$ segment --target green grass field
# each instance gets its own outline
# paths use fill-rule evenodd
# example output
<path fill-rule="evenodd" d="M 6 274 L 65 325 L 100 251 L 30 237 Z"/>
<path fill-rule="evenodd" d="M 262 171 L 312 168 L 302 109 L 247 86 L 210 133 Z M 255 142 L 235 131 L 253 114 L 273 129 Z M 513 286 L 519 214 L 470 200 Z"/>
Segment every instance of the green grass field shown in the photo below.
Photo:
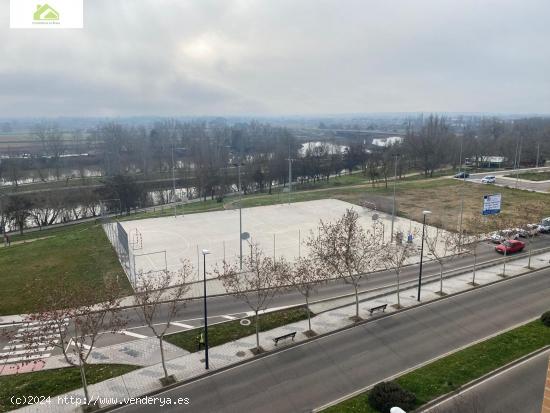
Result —
<path fill-rule="evenodd" d="M 418 407 L 438 397 L 448 393 L 469 382 L 534 351 L 550 344 L 550 328 L 544 326 L 540 319 L 504 333 L 483 342 L 479 343 L 406 374 L 396 380 L 403 388 L 416 394 Z M 368 391 L 358 396 L 343 402 L 326 410 L 327 413 L 378 413 L 368 405 Z"/>
<path fill-rule="evenodd" d="M 37 278 L 43 280 L 54 279 L 63 274 L 75 282 L 88 281 L 98 283 L 105 276 L 118 276 L 126 292 L 130 293 L 131 289 L 129 284 L 116 255 L 101 226 L 95 224 L 87 223 L 59 229 L 51 232 L 45 231 L 38 236 L 49 236 L 49 238 L 41 239 L 24 244 L 14 244 L 7 248 L 0 248 L 0 265 L 2 275 L 0 279 L 0 315 L 27 313 L 34 310 L 30 300 L 24 296 L 25 287 Z"/>
<path fill-rule="evenodd" d="M 5 412 L 19 408 L 24 406 L 13 405 L 10 400 L 12 397 L 35 396 L 56 396 L 70 391 L 82 387 L 80 372 L 77 368 L 63 368 L 5 376 L 0 376 L 0 412 Z M 87 368 L 87 378 L 88 384 L 94 384 L 126 373 L 136 369 L 136 366 L 124 365 L 89 365 Z M 52 400 L 52 407 L 56 402 Z"/>
<path fill-rule="evenodd" d="M 550 172 L 530 172 L 526 173 L 521 173 L 517 175 L 506 175 L 507 177 L 516 178 L 533 181 L 543 181 L 550 180 Z"/>
<path fill-rule="evenodd" d="M 213 325 L 208 327 L 208 331 L 209 345 L 212 347 L 236 340 L 240 338 L 255 334 L 255 328 L 254 317 L 250 317 L 251 324 L 248 326 L 241 325 L 239 320 Z M 265 331 L 273 329 L 280 326 L 307 319 L 307 310 L 304 308 L 294 308 L 265 314 L 260 316 L 260 331 Z M 165 337 L 165 340 L 190 352 L 196 352 L 198 342 L 197 337 L 201 332 L 198 330 L 194 330 L 173 334 Z"/>

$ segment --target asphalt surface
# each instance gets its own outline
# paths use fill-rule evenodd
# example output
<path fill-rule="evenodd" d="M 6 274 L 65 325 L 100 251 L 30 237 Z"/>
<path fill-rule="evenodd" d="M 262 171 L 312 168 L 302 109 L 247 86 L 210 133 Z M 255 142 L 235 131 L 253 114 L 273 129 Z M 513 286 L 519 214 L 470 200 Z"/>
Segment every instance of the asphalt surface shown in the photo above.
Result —
<path fill-rule="evenodd" d="M 157 397 L 188 397 L 191 403 L 183 409 L 187 412 L 306 412 L 437 357 L 538 316 L 547 309 L 550 301 L 550 269 L 508 280 L 399 313 L 393 314 L 353 328 L 292 347 L 162 393 Z M 129 405 L 116 410 L 125 412 L 182 411 L 181 406 L 157 406 Z"/>
<path fill-rule="evenodd" d="M 530 181 L 521 179 L 521 173 L 536 171 L 538 170 L 543 171 L 548 171 L 550 168 L 541 167 L 539 168 L 532 168 L 519 170 L 520 180 L 516 180 L 516 175 L 518 172 L 511 170 L 488 172 L 471 174 L 469 178 L 466 181 L 477 183 L 481 183 L 481 179 L 486 176 L 491 175 L 496 176 L 496 186 L 501 186 L 514 188 L 533 191 L 544 192 L 550 192 L 550 182 L 546 181 Z"/>
<path fill-rule="evenodd" d="M 425 411 L 432 413 L 540 413 L 541 410 L 550 350 L 543 353 L 488 379 L 453 398 L 433 408 Z"/>

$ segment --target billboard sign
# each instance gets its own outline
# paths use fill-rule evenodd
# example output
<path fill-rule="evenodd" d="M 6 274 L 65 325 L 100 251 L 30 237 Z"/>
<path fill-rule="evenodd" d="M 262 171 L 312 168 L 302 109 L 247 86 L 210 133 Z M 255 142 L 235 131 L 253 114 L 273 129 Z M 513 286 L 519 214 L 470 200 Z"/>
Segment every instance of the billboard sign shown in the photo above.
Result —
<path fill-rule="evenodd" d="M 490 215 L 499 214 L 501 211 L 501 202 L 502 198 L 501 194 L 494 194 L 490 195 L 484 195 L 483 200 L 483 210 L 482 215 Z"/>

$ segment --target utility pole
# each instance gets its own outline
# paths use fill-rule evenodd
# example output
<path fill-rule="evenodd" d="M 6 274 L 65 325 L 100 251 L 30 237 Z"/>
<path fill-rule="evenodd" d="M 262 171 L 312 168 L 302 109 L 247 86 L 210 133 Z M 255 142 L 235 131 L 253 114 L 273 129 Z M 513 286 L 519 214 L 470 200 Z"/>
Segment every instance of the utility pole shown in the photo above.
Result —
<path fill-rule="evenodd" d="M 541 141 L 537 142 L 537 152 L 536 161 L 536 165 L 537 169 L 539 167 L 540 151 L 540 142 Z"/>
<path fill-rule="evenodd" d="M 397 171 L 399 155 L 400 154 L 395 154 L 394 157 L 394 173 L 393 194 L 392 216 L 391 227 L 391 243 L 393 243 L 394 239 L 394 226 L 396 210 L 396 193 Z"/>

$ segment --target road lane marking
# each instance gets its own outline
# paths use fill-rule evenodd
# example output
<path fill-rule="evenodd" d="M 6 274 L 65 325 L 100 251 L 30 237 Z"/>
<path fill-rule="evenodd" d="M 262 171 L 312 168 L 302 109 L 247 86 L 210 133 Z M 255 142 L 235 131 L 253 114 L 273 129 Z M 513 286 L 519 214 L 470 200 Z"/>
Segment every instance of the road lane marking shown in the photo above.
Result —
<path fill-rule="evenodd" d="M 230 320 L 235 320 L 238 318 L 230 315 L 223 315 L 220 317 Z"/>
<path fill-rule="evenodd" d="M 138 338 L 148 338 L 148 336 L 132 332 L 131 332 L 127 330 L 122 330 L 121 332 L 122 334 Z"/>
<path fill-rule="evenodd" d="M 174 322 L 171 323 L 171 324 L 176 326 L 188 329 L 193 329 L 197 327 L 190 325 L 182 323 Z"/>

